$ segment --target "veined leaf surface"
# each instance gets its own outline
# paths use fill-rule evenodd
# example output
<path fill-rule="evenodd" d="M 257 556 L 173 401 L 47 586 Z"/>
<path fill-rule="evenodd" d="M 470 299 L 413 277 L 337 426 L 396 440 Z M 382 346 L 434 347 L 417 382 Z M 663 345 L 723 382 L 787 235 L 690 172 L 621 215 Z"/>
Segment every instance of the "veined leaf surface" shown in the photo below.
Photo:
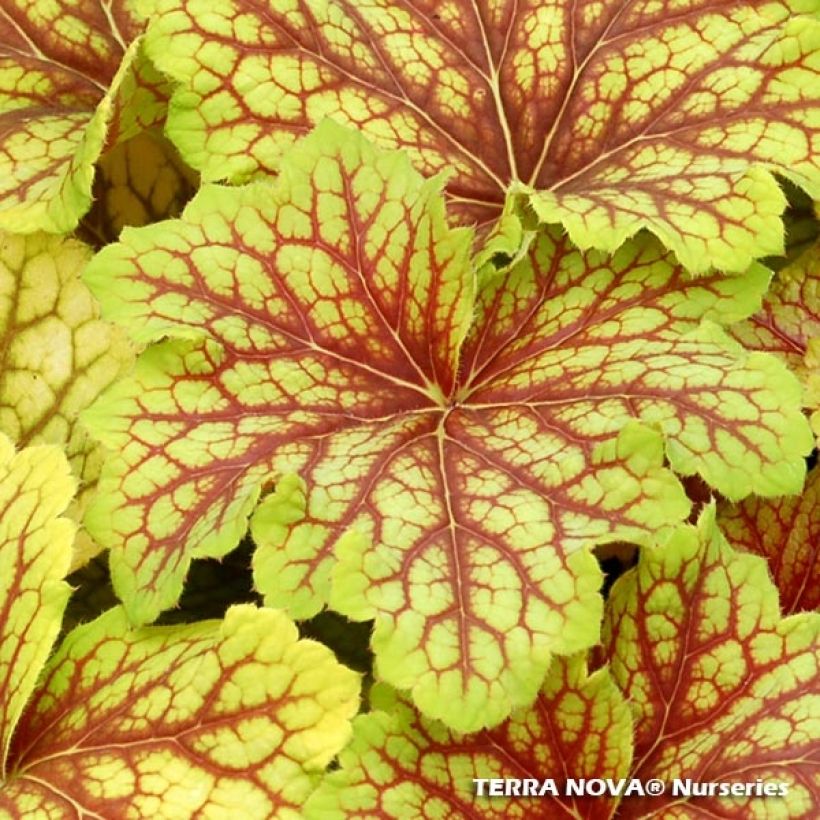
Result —
<path fill-rule="evenodd" d="M 58 0 L 52 3 L 1 0 L 0 7 L 0 228 L 22 232 L 70 232 L 90 205 L 95 163 L 105 148 L 162 119 L 165 112 L 164 81 L 141 54 L 138 37 L 146 22 L 138 10 L 139 0 Z"/>
<path fill-rule="evenodd" d="M 312 641 L 297 641 L 297 630 L 283 613 L 238 605 L 227 612 L 224 621 L 131 630 L 122 609 L 110 610 L 93 622 L 73 629 L 50 662 L 14 736 L 11 777 L 0 787 L 0 807 L 15 817 L 146 817 L 169 818 L 220 817 L 297 818 L 317 776 L 351 737 L 350 721 L 358 707 L 359 676 L 337 663 L 328 649 Z"/>
<path fill-rule="evenodd" d="M 62 445 L 82 486 L 68 514 L 79 521 L 97 480 L 102 460 L 101 449 L 79 424 L 78 415 L 131 363 L 133 355 L 124 332 L 100 319 L 97 303 L 79 276 L 92 255 L 89 248 L 77 241 L 39 233 L 26 236 L 13 235 L 0 231 L 0 430 L 19 445 L 46 443 Z M 100 550 L 83 530 L 75 541 L 72 565 L 76 567 Z"/>
<path fill-rule="evenodd" d="M 763 353 L 745 354 L 707 316 L 745 317 L 758 303 L 769 273 L 758 266 L 743 276 L 691 280 L 649 236 L 610 259 L 577 251 L 556 229 L 539 234 L 526 257 L 477 293 L 468 230 L 447 228 L 439 180 L 424 181 L 400 154 L 382 154 L 329 121 L 289 155 L 276 182 L 202 190 L 179 220 L 123 233 L 123 241 L 97 255 L 86 275 L 109 317 L 125 324 L 139 343 L 165 338 L 142 354 L 133 378 L 112 387 L 84 417 L 112 454 L 87 526 L 111 551 L 113 583 L 133 620 L 146 622 L 176 601 L 191 557 L 223 555 L 239 541 L 265 481 L 279 482 L 256 514 L 257 580 L 268 602 L 306 618 L 327 603 L 354 620 L 376 619 L 373 641 L 380 676 L 462 731 L 500 722 L 512 707 L 534 699 L 552 651 L 573 652 L 597 640 L 600 574 L 587 546 L 611 539 L 637 540 L 687 515 L 688 501 L 662 459 L 684 474 L 698 472 L 728 497 L 795 492 L 801 487 L 812 436 L 799 408 L 799 385 L 780 362 Z"/>
<path fill-rule="evenodd" d="M 809 411 L 813 411 L 813 425 L 820 447 L 820 243 L 815 243 L 794 261 L 779 272 L 764 300 L 761 309 L 748 319 L 732 327 L 730 331 L 747 349 L 768 351 L 779 355 L 800 378 L 803 385 L 803 404 Z"/>
<path fill-rule="evenodd" d="M 804 403 L 806 407 L 813 411 L 811 415 L 812 428 L 816 436 L 818 449 L 820 446 L 820 336 L 809 341 L 804 361 L 806 370 L 804 378 Z"/>
<path fill-rule="evenodd" d="M 820 338 L 820 243 L 816 243 L 778 273 L 764 299 L 761 309 L 752 316 L 731 328 L 731 334 L 748 348 L 754 350 L 764 350 L 780 355 L 795 372 L 801 373 L 804 369 L 804 359 L 809 342 L 813 338 Z"/>
<path fill-rule="evenodd" d="M 820 468 L 816 467 L 809 472 L 803 493 L 799 496 L 774 499 L 749 498 L 734 505 L 724 504 L 719 507 L 718 523 L 732 545 L 765 557 L 779 592 L 782 611 L 789 613 L 800 610 L 811 611 L 820 607 Z"/>
<path fill-rule="evenodd" d="M 464 736 L 452 732 L 440 723 L 422 718 L 409 703 L 381 684 L 371 693 L 371 712 L 354 719 L 354 741 L 339 755 L 340 770 L 329 774 L 305 806 L 308 819 L 351 817 L 414 818 L 436 820 L 469 818 L 607 818 L 614 807 L 614 800 L 545 795 L 536 799 L 505 800 L 494 797 L 477 796 L 473 778 L 536 778 L 552 776 L 563 791 L 563 776 L 620 779 L 628 776 L 632 750 L 632 725 L 628 706 L 606 671 L 600 670 L 588 677 L 583 657 L 555 658 L 539 696 L 530 709 L 522 710 L 498 728 Z"/>
<path fill-rule="evenodd" d="M 820 25 L 817 0 L 749 0 L 731 3 L 564 0 L 412 2 L 408 0 L 309 0 L 299 3 L 264 0 L 158 0 L 159 17 L 148 33 L 149 55 L 176 83 L 168 129 L 187 159 L 210 180 L 245 181 L 257 173 L 278 171 L 285 148 L 326 116 L 357 128 L 384 147 L 406 149 L 424 174 L 451 170 L 448 190 L 453 204 L 467 221 L 496 219 L 511 185 L 534 191 L 532 203 L 543 220 L 563 223 L 577 246 L 612 251 L 640 228 L 650 228 L 692 272 L 717 267 L 741 272 L 756 257 L 783 252 L 781 214 L 786 201 L 769 171 L 780 173 L 820 197 L 820 142 L 816 122 L 820 90 Z"/>
<path fill-rule="evenodd" d="M 60 629 L 61 618 L 71 590 L 63 580 L 69 569 L 75 526 L 61 516 L 73 496 L 75 485 L 64 456 L 57 447 L 44 446 L 26 447 L 16 454 L 10 440 L 0 432 L 0 784 L 6 774 L 9 746 L 25 704 L 32 692 Z"/>
<path fill-rule="evenodd" d="M 622 804 L 623 817 L 690 818 L 697 815 L 736 818 L 764 817 L 813 818 L 820 798 L 817 698 L 820 615 L 804 613 L 781 619 L 776 591 L 763 558 L 731 550 L 715 524 L 714 507 L 708 507 L 695 527 L 683 527 L 660 548 L 643 550 L 638 567 L 614 584 L 604 621 L 604 644 L 612 675 L 632 706 L 636 720 L 634 776 L 642 780 L 683 778 L 702 783 L 784 783 L 789 793 L 783 796 L 633 798 Z"/>
<path fill-rule="evenodd" d="M 708 817 L 809 819 L 815 816 L 819 793 L 817 749 L 818 636 L 820 615 L 804 613 L 783 619 L 778 612 L 777 595 L 761 558 L 731 550 L 715 525 L 714 507 L 709 507 L 696 527 L 683 526 L 663 546 L 642 549 L 639 565 L 616 583 L 606 606 L 604 639 L 608 666 L 586 677 L 582 658 L 556 660 L 535 703 L 495 729 L 462 738 L 417 714 L 406 702 L 378 688 L 373 695 L 374 712 L 355 718 L 353 743 L 339 756 L 340 770 L 329 773 L 306 806 L 308 818 L 496 818 L 517 817 L 550 820 L 563 816 L 601 820 L 664 820 Z M 652 777 L 666 783 L 665 795 L 652 800 L 627 791 L 619 801 L 568 798 L 565 782 L 585 778 L 609 778 L 624 791 L 633 780 L 645 786 Z M 473 778 L 513 778 L 519 781 L 552 779 L 559 796 L 505 799 L 504 795 L 476 796 Z M 687 798 L 673 792 L 673 780 L 730 786 L 786 785 L 785 795 Z"/>

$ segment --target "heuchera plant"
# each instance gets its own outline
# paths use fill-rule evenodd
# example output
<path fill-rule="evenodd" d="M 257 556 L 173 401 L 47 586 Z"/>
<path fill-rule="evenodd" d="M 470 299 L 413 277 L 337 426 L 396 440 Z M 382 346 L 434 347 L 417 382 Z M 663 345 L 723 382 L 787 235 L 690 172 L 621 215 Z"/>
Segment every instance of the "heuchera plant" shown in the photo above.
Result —
<path fill-rule="evenodd" d="M 0 814 L 11 817 L 310 818 L 385 817 L 812 818 L 820 805 L 818 679 L 820 499 L 820 242 L 810 200 L 820 199 L 820 1 L 748 2 L 320 0 L 0 0 Z M 737 785 L 647 793 L 646 782 Z M 609 784 L 601 796 L 566 791 L 579 777 Z M 226 579 L 215 618 L 205 577 Z M 239 579 L 220 560 L 234 553 Z"/>
<path fill-rule="evenodd" d="M 132 629 L 122 609 L 114 608 L 67 634 L 46 665 L 71 589 L 63 580 L 69 563 L 74 525 L 60 515 L 75 490 L 64 455 L 54 446 L 27 447 L 15 455 L 9 439 L 0 438 L 0 565 L 3 569 L 0 682 L 0 770 L 3 778 L 0 807 L 10 817 L 154 816 L 166 817 L 214 815 L 240 805 L 252 816 L 299 817 L 299 808 L 311 791 L 311 780 L 345 744 L 358 703 L 359 676 L 337 663 L 328 649 L 313 642 L 297 640 L 296 629 L 283 613 L 241 604 L 228 610 L 223 621 L 194 623 L 181 627 Z"/>

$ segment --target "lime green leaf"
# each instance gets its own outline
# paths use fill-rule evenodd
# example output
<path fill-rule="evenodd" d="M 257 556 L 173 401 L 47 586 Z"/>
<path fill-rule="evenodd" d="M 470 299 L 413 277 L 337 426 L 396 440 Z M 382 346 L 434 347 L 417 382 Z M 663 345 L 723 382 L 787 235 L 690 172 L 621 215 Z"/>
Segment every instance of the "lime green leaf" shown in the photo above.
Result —
<path fill-rule="evenodd" d="M 476 290 L 469 231 L 447 228 L 439 180 L 424 181 L 400 154 L 379 154 L 362 139 L 328 122 L 290 154 L 277 181 L 233 189 L 206 187 L 178 220 L 123 233 L 123 241 L 97 255 L 86 276 L 107 312 L 143 344 L 162 338 L 141 356 L 133 378 L 114 386 L 83 416 L 112 454 L 87 525 L 111 551 L 113 584 L 133 620 L 144 623 L 177 601 L 191 557 L 223 555 L 240 540 L 264 485 L 277 484 L 254 517 L 253 532 L 260 545 L 255 579 L 268 602 L 306 618 L 328 604 L 353 620 L 373 620 L 377 676 L 411 694 L 424 713 L 465 731 L 500 723 L 513 707 L 532 703 L 553 652 L 574 652 L 597 641 L 600 574 L 588 546 L 617 539 L 639 541 L 686 516 L 690 504 L 663 459 L 685 474 L 698 472 L 728 497 L 798 491 L 812 437 L 799 408 L 799 385 L 783 365 L 764 353 L 745 354 L 711 320 L 745 317 L 756 308 L 770 274 L 758 266 L 741 276 L 710 276 L 693 282 L 648 235 L 608 259 L 598 252 L 581 253 L 554 229 L 536 236 L 524 258 Z"/>
<path fill-rule="evenodd" d="M 13 1 L 0 12 L 0 228 L 26 233 L 38 231 L 70 232 L 91 203 L 94 166 L 105 148 L 164 118 L 166 104 L 164 81 L 142 55 L 139 36 L 145 24 L 134 0 L 111 0 L 101 3 L 67 0 L 51 3 Z"/>
<path fill-rule="evenodd" d="M 282 477 L 277 483 L 275 491 L 266 497 L 252 515 L 251 530 L 257 548 L 254 553 L 253 568 L 255 587 L 264 594 L 266 604 L 285 606 L 294 617 L 299 618 L 313 616 L 323 602 L 323 597 L 317 600 L 316 589 L 328 590 L 333 560 L 331 554 L 322 555 L 322 547 L 327 539 L 327 529 L 320 520 L 307 519 L 307 489 L 304 481 L 298 476 L 290 474 Z M 309 584 L 304 583 L 306 578 L 311 579 Z M 314 564 L 318 555 L 318 565 Z"/>
<path fill-rule="evenodd" d="M 221 559 L 206 559 L 193 563 L 183 593 L 177 606 L 165 612 L 157 623 L 163 625 L 185 624 L 200 620 L 222 618 L 230 606 L 240 603 L 261 604 L 261 599 L 254 591 L 250 564 L 253 547 L 251 540 L 247 538 L 235 551 Z M 67 578 L 74 590 L 63 618 L 64 633 L 78 625 L 92 620 L 119 603 L 111 584 L 107 553 L 95 556 Z M 302 636 L 313 638 L 334 648 L 318 635 L 304 632 Z M 343 663 L 350 665 L 344 656 L 336 654 Z M 368 643 L 369 634 L 365 640 L 365 647 Z"/>
<path fill-rule="evenodd" d="M 620 779 L 627 776 L 631 759 L 631 721 L 627 704 L 604 669 L 588 676 L 582 656 L 555 659 L 542 689 L 532 707 L 518 712 L 499 728 L 462 736 L 418 715 L 409 703 L 381 684 L 374 688 L 370 702 L 375 710 L 354 720 L 354 741 L 340 754 L 340 769 L 329 774 L 306 804 L 306 818 L 352 817 L 407 818 L 469 818 L 600 817 L 613 808 L 613 800 L 581 798 L 563 795 L 563 780 L 568 772 L 577 777 Z M 554 776 L 562 795 L 507 801 L 494 797 L 478 795 L 474 779 L 507 778 L 537 778 Z"/>
<path fill-rule="evenodd" d="M 708 507 L 696 527 L 682 527 L 660 548 L 643 550 L 639 565 L 613 586 L 604 625 L 604 645 L 614 679 L 630 702 L 636 721 L 634 778 L 657 778 L 670 783 L 676 778 L 701 783 L 769 783 L 786 785 L 786 796 L 675 796 L 670 787 L 662 798 L 633 798 L 622 803 L 622 816 L 632 818 L 652 816 L 667 818 L 715 817 L 744 819 L 754 817 L 812 818 L 817 808 L 818 662 L 820 615 L 802 613 L 781 620 L 777 592 L 769 577 L 764 559 L 731 550 L 715 524 L 714 507 Z"/>
<path fill-rule="evenodd" d="M 101 450 L 78 423 L 78 416 L 131 362 L 132 354 L 124 333 L 99 318 L 99 308 L 80 275 L 91 256 L 90 249 L 78 242 L 44 234 L 16 236 L 0 231 L 0 430 L 18 444 L 41 443 L 61 444 L 70 459 L 75 476 L 81 481 L 81 491 L 68 514 L 79 521 L 94 489 L 102 461 Z M 83 563 L 100 548 L 83 532 L 75 543 L 74 567 Z"/>
<path fill-rule="evenodd" d="M 60 629 L 61 618 L 71 590 L 63 580 L 68 572 L 75 527 L 71 522 L 60 517 L 73 496 L 75 485 L 65 458 L 58 448 L 46 446 L 27 447 L 16 453 L 8 438 L 0 433 L 0 782 L 6 771 L 10 742 L 25 704 L 32 692 Z"/>
<path fill-rule="evenodd" d="M 759 311 L 748 319 L 731 328 L 732 335 L 749 349 L 769 351 L 779 356 L 800 378 L 803 388 L 803 405 L 812 413 L 812 425 L 820 447 L 820 242 L 816 242 L 795 260 L 779 272 Z"/>
<path fill-rule="evenodd" d="M 719 508 L 718 523 L 732 545 L 763 556 L 767 561 L 772 575 L 780 593 L 781 609 L 787 613 L 803 610 L 811 611 L 820 607 L 820 468 L 816 467 L 809 473 L 803 494 L 798 497 L 771 499 L 749 498 L 735 505 L 724 503 Z"/>
<path fill-rule="evenodd" d="M 174 818 L 212 817 L 297 818 L 316 778 L 351 737 L 351 719 L 358 709 L 359 676 L 337 663 L 329 650 L 312 641 L 298 641 L 296 627 L 280 612 L 239 605 L 228 611 L 224 621 L 130 630 L 123 612 L 114 608 L 92 623 L 73 629 L 51 660 L 14 736 L 11 777 L 0 789 L 0 810 L 29 810 L 29 816 L 153 817 Z"/>
<path fill-rule="evenodd" d="M 813 411 L 811 415 L 812 428 L 816 436 L 818 449 L 820 446 L 820 337 L 809 340 L 804 361 L 805 368 L 804 375 L 804 403 L 806 407 Z"/>
<path fill-rule="evenodd" d="M 805 471 L 801 458 L 812 446 L 799 411 L 799 385 L 775 358 L 754 353 L 745 357 L 714 322 L 730 322 L 753 311 L 766 287 L 769 272 L 756 265 L 741 276 L 692 280 L 652 241 L 645 240 L 626 246 L 610 260 L 597 253 L 580 254 L 556 231 L 548 231 L 533 245 L 531 265 L 519 265 L 503 279 L 487 284 L 478 303 L 479 321 L 463 352 L 462 366 L 468 370 L 472 404 L 493 407 L 518 390 L 518 402 L 551 405 L 559 426 L 567 419 L 583 425 L 588 435 L 611 432 L 618 419 L 631 415 L 660 428 L 666 436 L 666 456 L 677 471 L 687 476 L 697 473 L 727 497 L 738 498 L 753 492 L 770 495 L 800 492 Z M 772 388 L 780 395 L 774 406 Z"/>
<path fill-rule="evenodd" d="M 537 233 L 538 223 L 522 206 L 520 199 L 516 197 L 508 197 L 504 210 L 489 231 L 484 231 L 483 240 L 473 260 L 480 288 L 489 279 L 506 270 L 526 256 L 530 246 Z"/>
<path fill-rule="evenodd" d="M 808 613 L 781 619 L 776 594 L 761 558 L 732 551 L 716 527 L 714 507 L 709 507 L 696 527 L 681 527 L 662 547 L 644 548 L 638 567 L 616 583 L 607 606 L 603 647 L 610 666 L 588 676 L 581 656 L 555 660 L 534 706 L 517 712 L 501 727 L 464 737 L 417 714 L 408 703 L 380 685 L 375 688 L 371 713 L 354 719 L 354 740 L 340 756 L 340 769 L 328 774 L 307 803 L 306 817 L 535 818 L 695 818 L 813 818 L 817 803 L 816 759 L 819 616 Z M 573 798 L 571 785 L 594 777 L 622 793 L 619 800 Z M 752 789 L 751 794 L 686 796 L 692 785 Z M 660 779 L 667 789 L 661 798 L 649 798 L 643 791 L 651 779 Z M 762 786 L 785 789 L 782 795 L 754 793 Z M 523 790 L 535 788 L 543 796 L 528 801 Z"/>
<path fill-rule="evenodd" d="M 819 146 L 815 119 L 820 90 L 820 25 L 817 0 L 746 0 L 732 4 L 676 3 L 625 3 L 621 0 L 569 3 L 412 2 L 405 0 L 364 4 L 348 0 L 272 3 L 259 0 L 158 0 L 158 17 L 146 36 L 150 56 L 176 83 L 168 130 L 187 160 L 209 180 L 245 181 L 256 174 L 277 171 L 287 146 L 326 116 L 355 128 L 385 147 L 406 149 L 424 174 L 448 170 L 451 204 L 464 220 L 484 222 L 497 218 L 509 188 L 533 192 L 532 203 L 542 220 L 562 222 L 577 246 L 612 251 L 642 227 L 651 230 L 694 272 L 716 267 L 740 272 L 756 257 L 782 252 L 784 197 L 770 171 L 777 171 L 815 196 L 820 195 Z"/>
<path fill-rule="evenodd" d="M 760 310 L 748 319 L 731 328 L 731 334 L 750 350 L 764 350 L 780 355 L 794 371 L 802 374 L 807 347 L 810 339 L 820 337 L 820 243 L 819 241 L 777 274 Z"/>

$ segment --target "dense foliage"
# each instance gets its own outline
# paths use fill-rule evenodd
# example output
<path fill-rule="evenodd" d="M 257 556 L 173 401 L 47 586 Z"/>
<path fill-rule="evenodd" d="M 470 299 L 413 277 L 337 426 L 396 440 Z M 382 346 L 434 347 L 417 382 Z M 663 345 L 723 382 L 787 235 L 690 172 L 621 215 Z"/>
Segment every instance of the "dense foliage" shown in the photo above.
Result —
<path fill-rule="evenodd" d="M 820 8 L 819 0 L 525 0 L 55 0 L 0 0 L 0 815 L 16 818 L 368 817 L 813 818 L 820 803 L 820 617 L 820 264 L 815 201 L 820 200 Z M 726 790 L 647 793 L 652 781 L 727 784 Z M 568 793 L 564 785 L 582 777 L 615 783 L 603 796 Z M 539 784 L 540 795 L 484 791 L 501 780 Z"/>

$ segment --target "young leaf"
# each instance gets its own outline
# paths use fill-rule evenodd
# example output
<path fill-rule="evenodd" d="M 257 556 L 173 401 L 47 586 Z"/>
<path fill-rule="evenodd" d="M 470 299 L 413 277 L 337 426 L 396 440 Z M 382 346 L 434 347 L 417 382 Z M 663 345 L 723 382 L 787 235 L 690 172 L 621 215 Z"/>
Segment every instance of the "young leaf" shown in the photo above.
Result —
<path fill-rule="evenodd" d="M 137 9 L 140 0 L 108 0 L 98 3 L 81 0 L 61 0 L 55 3 L 17 2 L 6 4 L 0 14 L 0 228 L 29 233 L 39 231 L 70 232 L 90 205 L 94 167 L 105 147 L 163 119 L 166 105 L 162 79 L 141 54 L 138 36 L 146 23 Z"/>
<path fill-rule="evenodd" d="M 718 523 L 732 545 L 763 556 L 768 561 L 770 570 L 780 594 L 780 605 L 785 614 L 801 610 L 811 611 L 820 607 L 820 515 L 820 468 L 816 467 L 809 473 L 803 494 L 798 497 L 771 499 L 749 498 L 735 505 L 724 504 L 719 507 Z"/>
<path fill-rule="evenodd" d="M 379 154 L 362 139 L 328 122 L 290 154 L 276 183 L 203 190 L 177 221 L 124 232 L 123 241 L 97 255 L 86 276 L 110 317 L 125 324 L 139 343 L 167 337 L 143 353 L 132 379 L 115 385 L 84 417 L 112 453 L 88 526 L 111 550 L 112 580 L 133 621 L 148 621 L 176 601 L 191 557 L 221 555 L 237 545 L 265 480 L 280 482 L 261 508 L 253 529 L 265 552 L 255 566 L 267 601 L 306 618 L 327 603 L 354 620 L 376 619 L 373 641 L 379 675 L 400 689 L 410 689 L 422 710 L 464 731 L 500 722 L 512 707 L 533 701 L 552 652 L 575 651 L 597 640 L 600 574 L 587 546 L 606 540 L 637 540 L 685 516 L 689 505 L 675 477 L 662 467 L 664 455 L 684 474 L 699 472 L 728 497 L 795 492 L 801 487 L 812 436 L 800 411 L 798 383 L 774 357 L 745 354 L 705 317 L 748 315 L 758 302 L 769 272 L 755 267 L 744 276 L 690 280 L 648 236 L 610 259 L 577 251 L 554 229 L 536 237 L 527 256 L 476 295 L 468 231 L 447 228 L 438 180 L 424 182 L 401 154 Z"/>
<path fill-rule="evenodd" d="M 71 499 L 76 487 L 65 458 L 58 448 L 47 446 L 26 447 L 17 453 L 7 437 L 0 433 L 0 782 L 5 775 L 10 742 L 25 704 L 34 689 L 39 675 L 60 629 L 61 618 L 71 590 L 63 580 L 69 569 L 74 526 L 70 521 L 60 517 Z"/>
<path fill-rule="evenodd" d="M 304 809 L 307 818 L 350 817 L 411 818 L 453 818 L 564 817 L 590 818 L 608 816 L 615 802 L 605 798 L 596 800 L 547 794 L 536 799 L 508 801 L 493 797 L 477 795 L 473 779 L 555 777 L 562 790 L 564 776 L 619 779 L 627 776 L 631 759 L 632 729 L 628 706 L 604 669 L 588 676 L 583 657 L 555 658 L 543 687 L 531 709 L 520 711 L 497 729 L 464 736 L 453 733 L 440 724 L 420 717 L 410 704 L 381 684 L 374 688 L 370 701 L 374 711 L 354 719 L 354 741 L 340 754 L 340 769 L 327 775 Z"/>
<path fill-rule="evenodd" d="M 716 267 L 741 272 L 756 257 L 783 252 L 782 211 L 786 202 L 770 171 L 775 170 L 816 196 L 820 195 L 817 135 L 813 118 L 820 98 L 820 25 L 817 0 L 748 0 L 730 4 L 625 2 L 618 0 L 572 3 L 411 2 L 404 0 L 363 4 L 352 0 L 276 4 L 260 0 L 158 0 L 159 16 L 147 34 L 147 48 L 154 62 L 176 82 L 168 129 L 186 159 L 209 180 L 244 181 L 261 172 L 278 171 L 286 147 L 325 116 L 354 127 L 385 147 L 406 149 L 422 173 L 450 170 L 449 195 L 464 219 L 484 222 L 498 217 L 510 186 L 533 191 L 532 202 L 541 219 L 562 222 L 576 246 L 613 251 L 640 228 L 652 230 L 692 272 Z"/>
<path fill-rule="evenodd" d="M 280 612 L 239 605 L 228 611 L 224 621 L 130 630 L 122 609 L 110 610 L 95 621 L 72 630 L 51 660 L 14 736 L 11 777 L 0 788 L 0 807 L 15 816 L 25 816 L 156 817 L 258 817 L 297 818 L 317 776 L 350 738 L 350 720 L 358 709 L 359 676 L 337 663 L 329 650 L 314 642 L 297 640 L 297 628 Z"/>
<path fill-rule="evenodd" d="M 49 443 L 62 445 L 81 484 L 81 491 L 68 514 L 79 521 L 96 483 L 102 460 L 101 450 L 78 423 L 78 415 L 131 363 L 132 355 L 124 333 L 100 319 L 98 306 L 79 275 L 91 256 L 90 249 L 77 241 L 41 234 L 16 236 L 0 231 L 0 430 L 18 444 Z M 75 543 L 74 567 L 79 566 L 100 549 L 82 532 Z"/>
<path fill-rule="evenodd" d="M 660 548 L 643 550 L 638 567 L 614 584 L 604 622 L 604 644 L 613 677 L 631 704 L 636 721 L 634 778 L 689 779 L 698 783 L 784 783 L 789 791 L 785 796 L 727 796 L 632 798 L 623 804 L 623 817 L 681 818 L 694 816 L 739 818 L 779 816 L 793 818 L 813 818 L 817 804 L 817 702 L 820 616 L 806 613 L 780 619 L 778 597 L 762 558 L 731 550 L 715 524 L 714 507 L 708 507 L 695 527 L 683 527 Z"/>

